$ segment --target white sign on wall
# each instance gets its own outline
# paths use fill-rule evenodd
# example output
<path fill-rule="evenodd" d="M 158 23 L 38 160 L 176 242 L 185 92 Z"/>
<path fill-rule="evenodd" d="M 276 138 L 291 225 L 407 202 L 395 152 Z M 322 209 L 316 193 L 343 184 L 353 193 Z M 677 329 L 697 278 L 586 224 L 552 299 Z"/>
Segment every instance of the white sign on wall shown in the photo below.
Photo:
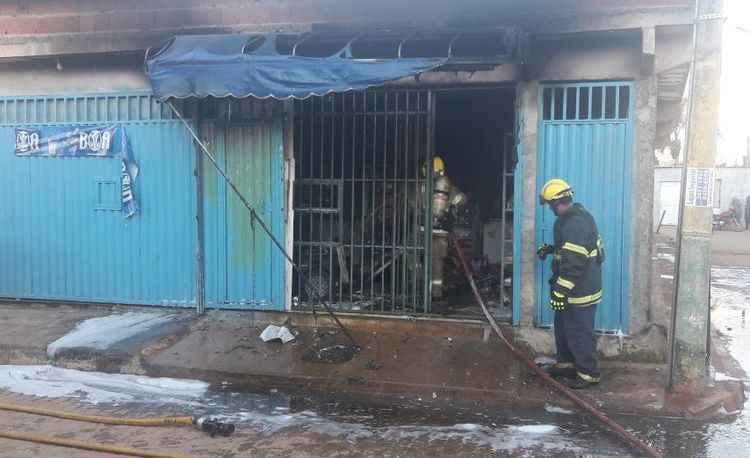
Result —
<path fill-rule="evenodd" d="M 713 207 L 714 180 L 714 168 L 701 168 L 689 167 L 687 171 L 687 176 L 685 202 L 685 206 L 696 207 Z"/>

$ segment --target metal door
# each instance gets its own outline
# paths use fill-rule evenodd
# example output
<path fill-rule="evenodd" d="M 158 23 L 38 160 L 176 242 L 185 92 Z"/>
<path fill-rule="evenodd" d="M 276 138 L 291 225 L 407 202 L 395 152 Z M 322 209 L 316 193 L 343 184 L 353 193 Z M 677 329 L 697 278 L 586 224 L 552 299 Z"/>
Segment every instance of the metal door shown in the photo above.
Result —
<path fill-rule="evenodd" d="M 607 257 L 603 267 L 603 299 L 597 311 L 596 328 L 603 331 L 628 331 L 629 261 L 631 238 L 631 189 L 633 84 L 625 82 L 591 83 L 543 85 L 540 90 L 540 119 L 539 123 L 537 193 L 548 179 L 558 177 L 567 180 L 575 190 L 575 200 L 583 204 L 595 218 L 604 241 Z M 549 288 L 548 282 L 551 264 L 550 260 L 537 265 L 537 325 L 550 327 L 554 314 L 548 306 Z M 552 243 L 554 216 L 547 207 L 538 207 L 536 219 L 536 243 Z"/>
<path fill-rule="evenodd" d="M 261 228 L 251 222 L 249 213 L 208 161 L 202 161 L 206 305 L 210 307 L 267 310 L 284 310 L 284 261 L 281 254 Z M 279 240 L 284 241 L 283 156 L 281 118 L 259 120 L 242 124 L 222 124 L 205 123 L 202 128 L 202 137 L 207 138 L 219 164 L 253 206 Z"/>

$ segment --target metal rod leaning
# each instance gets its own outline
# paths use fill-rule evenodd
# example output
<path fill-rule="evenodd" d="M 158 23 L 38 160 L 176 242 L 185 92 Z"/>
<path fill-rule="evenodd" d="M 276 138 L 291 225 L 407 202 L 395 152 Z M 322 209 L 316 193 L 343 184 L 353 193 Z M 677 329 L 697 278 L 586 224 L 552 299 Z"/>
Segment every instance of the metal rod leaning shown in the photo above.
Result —
<path fill-rule="evenodd" d="M 316 301 L 323 305 L 326 311 L 350 341 L 353 347 L 357 350 L 361 348 L 348 330 L 338 318 L 333 311 L 330 306 L 321 296 L 316 285 L 311 284 L 302 270 L 293 260 L 281 243 L 272 232 L 265 222 L 257 213 L 255 209 L 239 190 L 234 183 L 220 166 L 214 157 L 190 125 L 184 118 L 170 100 L 166 102 L 191 135 L 193 139 L 221 176 L 230 188 L 240 200 L 250 214 L 251 222 L 256 221 L 270 239 L 297 273 L 302 281 L 306 289 L 312 292 Z"/>

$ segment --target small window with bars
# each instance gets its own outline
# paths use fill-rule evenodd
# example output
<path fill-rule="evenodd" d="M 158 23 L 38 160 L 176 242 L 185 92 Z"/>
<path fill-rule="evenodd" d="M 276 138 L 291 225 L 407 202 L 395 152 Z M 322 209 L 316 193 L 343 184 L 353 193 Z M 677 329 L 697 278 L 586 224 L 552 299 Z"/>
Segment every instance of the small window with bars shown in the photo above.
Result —
<path fill-rule="evenodd" d="M 578 121 L 601 120 L 624 120 L 629 118 L 631 91 L 631 86 L 623 84 L 593 84 L 595 85 L 553 86 L 544 87 L 542 93 L 542 101 L 543 121 Z"/>

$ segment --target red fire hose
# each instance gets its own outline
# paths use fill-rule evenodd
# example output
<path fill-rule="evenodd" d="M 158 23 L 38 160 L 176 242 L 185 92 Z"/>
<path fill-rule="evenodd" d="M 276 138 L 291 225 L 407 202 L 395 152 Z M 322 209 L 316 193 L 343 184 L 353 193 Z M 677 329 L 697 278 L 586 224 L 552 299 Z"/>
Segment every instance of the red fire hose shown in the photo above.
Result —
<path fill-rule="evenodd" d="M 494 318 L 489 312 L 483 300 L 475 283 L 467 262 L 461 248 L 451 234 L 451 240 L 462 266 L 464 272 L 469 282 L 475 298 L 482 309 L 484 314 L 497 335 L 516 358 L 527 366 L 542 381 L 556 390 L 569 399 L 581 409 L 594 417 L 621 440 L 633 448 L 641 451 L 648 457 L 657 458 L 661 457 L 659 452 L 630 433 L 591 404 L 577 395 L 570 389 L 553 378 L 538 366 L 526 355 L 517 349 L 504 335 Z"/>

